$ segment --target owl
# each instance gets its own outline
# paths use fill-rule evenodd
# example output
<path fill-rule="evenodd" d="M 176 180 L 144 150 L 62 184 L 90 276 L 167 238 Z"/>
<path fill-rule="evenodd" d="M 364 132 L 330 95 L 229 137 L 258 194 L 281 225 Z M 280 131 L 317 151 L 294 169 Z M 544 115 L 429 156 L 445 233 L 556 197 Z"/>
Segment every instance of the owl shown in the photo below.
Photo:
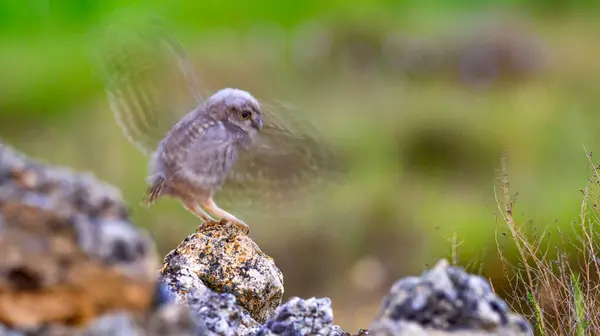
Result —
<path fill-rule="evenodd" d="M 105 86 L 111 111 L 126 137 L 149 158 L 148 186 L 143 203 L 149 206 L 162 196 L 178 199 L 185 208 L 202 220 L 203 224 L 230 223 L 249 233 L 247 224 L 215 203 L 214 196 L 219 193 L 228 193 L 258 199 L 274 194 L 279 195 L 301 188 L 312 181 L 325 176 L 324 172 L 339 172 L 339 159 L 308 122 L 285 108 L 267 108 L 248 92 L 234 88 L 224 88 L 204 100 L 199 92 L 195 72 L 182 46 L 167 30 L 163 22 L 154 19 L 150 24 L 139 25 L 132 28 L 115 25 L 108 35 L 108 44 L 103 45 L 101 63 L 105 77 Z"/>

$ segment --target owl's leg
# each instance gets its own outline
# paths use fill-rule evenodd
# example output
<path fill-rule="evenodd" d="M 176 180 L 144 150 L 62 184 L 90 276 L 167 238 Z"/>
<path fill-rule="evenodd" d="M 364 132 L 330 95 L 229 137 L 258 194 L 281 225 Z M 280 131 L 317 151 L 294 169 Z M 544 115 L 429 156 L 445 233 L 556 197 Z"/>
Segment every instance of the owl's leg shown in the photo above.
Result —
<path fill-rule="evenodd" d="M 214 216 L 219 217 L 223 220 L 232 224 L 236 226 L 242 230 L 245 234 L 249 234 L 249 226 L 241 220 L 216 205 L 211 197 L 202 203 L 202 207 L 207 211 Z"/>
<path fill-rule="evenodd" d="M 202 219 L 204 223 L 213 222 L 215 221 L 212 217 L 203 210 L 197 203 L 184 201 L 182 203 L 185 209 L 187 210 L 199 218 Z"/>

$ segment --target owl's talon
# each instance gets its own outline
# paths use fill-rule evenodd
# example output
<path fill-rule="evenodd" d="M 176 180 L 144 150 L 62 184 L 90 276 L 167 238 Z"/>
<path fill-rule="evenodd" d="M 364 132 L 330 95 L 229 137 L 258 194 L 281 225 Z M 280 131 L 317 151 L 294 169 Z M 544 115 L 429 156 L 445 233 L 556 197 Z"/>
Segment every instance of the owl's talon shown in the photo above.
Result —
<path fill-rule="evenodd" d="M 221 219 L 221 224 L 227 225 L 231 225 L 242 231 L 244 235 L 248 235 L 249 233 L 249 225 L 245 224 L 245 223 L 238 219 L 230 219 L 225 218 Z"/>
<path fill-rule="evenodd" d="M 221 218 L 221 224 L 230 224 L 236 226 L 240 230 L 246 235 L 250 234 L 249 233 L 249 226 L 242 221 L 226 211 L 218 207 L 210 197 L 202 205 L 203 208 L 216 217 Z"/>
<path fill-rule="evenodd" d="M 196 232 L 200 232 L 205 230 L 209 228 L 220 224 L 220 221 L 210 220 L 209 221 L 205 221 L 197 227 Z"/>

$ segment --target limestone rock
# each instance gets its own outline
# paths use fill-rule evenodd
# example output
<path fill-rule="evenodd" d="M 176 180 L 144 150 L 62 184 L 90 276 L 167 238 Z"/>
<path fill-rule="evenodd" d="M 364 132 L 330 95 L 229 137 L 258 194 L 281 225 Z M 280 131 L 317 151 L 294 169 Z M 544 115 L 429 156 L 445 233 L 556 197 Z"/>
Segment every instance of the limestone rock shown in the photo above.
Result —
<path fill-rule="evenodd" d="M 216 223 L 212 225 L 200 227 L 197 231 L 189 236 L 165 257 L 160 273 L 180 302 L 186 301 L 189 289 L 202 289 L 203 285 L 216 292 L 232 294 L 240 306 L 249 312 L 254 320 L 263 323 L 275 310 L 280 305 L 283 293 L 283 276 L 281 272 L 275 265 L 273 259 L 263 253 L 257 245 L 236 227 L 224 224 Z"/>
<path fill-rule="evenodd" d="M 208 333 L 184 305 L 176 305 L 156 280 L 157 257 L 153 243 L 146 234 L 129 223 L 127 213 L 117 189 L 90 176 L 35 161 L 0 143 L 0 256 L 0 335 L 88 336 L 101 335 L 204 335 Z"/>
<path fill-rule="evenodd" d="M 197 324 L 193 316 L 185 306 L 179 305 L 166 305 L 146 317 L 142 318 L 123 312 L 105 315 L 95 320 L 84 330 L 76 335 L 87 336 L 103 336 L 107 335 L 116 336 L 161 336 L 165 335 L 196 336 L 200 336 L 209 335 L 203 324 Z"/>
<path fill-rule="evenodd" d="M 341 328 L 333 324 L 333 314 L 331 306 L 331 300 L 328 298 L 315 299 L 314 297 L 306 300 L 294 297 L 278 308 L 274 316 L 268 320 L 255 336 L 270 336 L 279 335 L 283 336 L 292 335 L 324 335 L 337 336 L 350 335 L 343 332 Z"/>
<path fill-rule="evenodd" d="M 410 277 L 404 278 L 395 283 L 389 295 L 384 299 L 378 319 L 369 327 L 369 335 L 493 335 L 532 335 L 532 331 L 525 319 L 511 313 L 506 305 L 492 290 L 488 282 L 482 277 L 469 274 L 457 267 L 453 267 L 445 260 L 440 260 L 432 270 L 426 271 L 421 277 Z"/>
<path fill-rule="evenodd" d="M 175 302 L 188 306 L 196 317 L 196 319 L 201 320 L 210 332 L 215 335 L 225 336 L 238 335 L 242 336 L 254 334 L 260 325 L 250 315 L 247 311 L 236 304 L 236 299 L 232 294 L 226 293 L 218 293 L 214 292 L 205 286 L 195 274 L 189 273 L 187 269 L 182 269 L 177 272 L 170 273 L 168 277 L 161 277 L 161 281 L 167 289 Z"/>
<path fill-rule="evenodd" d="M 153 243 L 147 236 L 128 223 L 127 215 L 118 191 L 88 175 L 76 174 L 68 170 L 41 164 L 25 157 L 4 145 L 0 145 L 0 211 L 2 218 L 0 235 L 0 322 L 12 326 L 29 326 L 47 322 L 58 322 L 72 324 L 84 323 L 97 316 L 113 310 L 144 311 L 151 305 L 156 255 Z"/>
<path fill-rule="evenodd" d="M 198 324 L 191 314 L 187 307 L 179 305 L 166 305 L 144 316 L 134 315 L 124 311 L 109 313 L 94 320 L 82 327 L 78 327 L 59 324 L 44 325 L 20 329 L 11 329 L 0 325 L 0 336 L 112 336 L 163 336 L 167 335 L 196 336 L 209 336 L 208 332 L 203 324 Z"/>
<path fill-rule="evenodd" d="M 237 306 L 235 297 L 231 294 L 227 293 L 216 293 L 208 289 L 204 292 L 198 291 L 190 291 L 188 294 L 188 304 L 199 320 L 203 321 L 208 330 L 220 336 L 239 336 L 254 335 L 260 326 L 250 315 L 246 310 Z"/>

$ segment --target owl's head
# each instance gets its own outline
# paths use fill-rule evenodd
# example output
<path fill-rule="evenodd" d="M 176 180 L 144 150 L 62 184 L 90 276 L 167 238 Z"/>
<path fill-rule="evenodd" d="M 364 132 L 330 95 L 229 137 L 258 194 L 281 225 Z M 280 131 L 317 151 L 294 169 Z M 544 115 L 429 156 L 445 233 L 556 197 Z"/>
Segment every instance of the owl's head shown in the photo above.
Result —
<path fill-rule="evenodd" d="M 263 122 L 260 106 L 257 100 L 249 93 L 245 91 L 231 88 L 225 88 L 212 95 L 206 102 L 209 115 L 215 119 L 223 122 L 228 126 L 230 126 L 252 136 L 256 134 L 261 130 Z"/>

